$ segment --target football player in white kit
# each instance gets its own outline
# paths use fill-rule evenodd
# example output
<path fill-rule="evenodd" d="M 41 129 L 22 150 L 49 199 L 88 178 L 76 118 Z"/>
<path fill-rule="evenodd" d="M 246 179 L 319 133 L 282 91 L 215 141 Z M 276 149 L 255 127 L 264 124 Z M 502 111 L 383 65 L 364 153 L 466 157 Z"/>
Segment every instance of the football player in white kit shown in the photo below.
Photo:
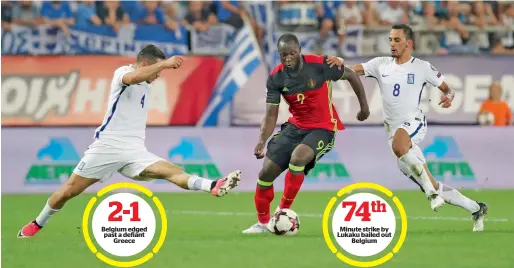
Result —
<path fill-rule="evenodd" d="M 381 92 L 385 127 L 388 134 L 388 141 L 393 153 L 397 158 L 397 163 L 401 171 L 419 185 L 427 197 L 433 210 L 437 211 L 446 203 L 462 207 L 471 213 L 474 224 L 473 231 L 483 231 L 483 221 L 488 209 L 486 204 L 472 200 L 449 186 L 435 180 L 429 172 L 423 153 L 418 145 L 425 137 L 427 130 L 426 118 L 419 106 L 423 89 L 427 83 L 439 88 L 443 93 L 440 103 L 444 108 L 449 108 L 454 97 L 454 92 L 444 81 L 444 76 L 428 62 L 411 56 L 413 44 L 413 31 L 408 25 L 393 25 L 389 38 L 391 51 L 391 56 L 373 58 L 367 62 L 353 66 L 352 69 L 360 75 L 377 79 Z M 343 60 L 336 57 L 329 57 L 328 64 L 342 66 Z"/>
<path fill-rule="evenodd" d="M 124 176 L 136 180 L 151 180 L 161 178 L 169 181 L 186 190 L 198 190 L 207 192 L 218 197 L 222 197 L 239 184 L 241 171 L 235 171 L 218 180 L 210 180 L 185 173 L 182 169 L 147 151 L 145 144 L 145 133 L 148 107 L 147 96 L 150 90 L 150 84 L 160 76 L 160 72 L 166 69 L 179 69 L 184 60 L 180 57 L 173 57 L 166 59 L 164 53 L 157 47 L 153 45 L 147 45 L 138 53 L 136 65 L 123 66 L 115 70 L 112 81 L 108 108 L 103 123 L 94 133 L 94 141 L 90 146 L 66 183 L 50 197 L 37 218 L 23 227 L 18 234 L 19 238 L 31 237 L 37 234 L 47 223 L 51 216 L 60 210 L 66 202 L 83 192 L 88 187 L 99 181 L 106 181 L 117 171 Z"/>

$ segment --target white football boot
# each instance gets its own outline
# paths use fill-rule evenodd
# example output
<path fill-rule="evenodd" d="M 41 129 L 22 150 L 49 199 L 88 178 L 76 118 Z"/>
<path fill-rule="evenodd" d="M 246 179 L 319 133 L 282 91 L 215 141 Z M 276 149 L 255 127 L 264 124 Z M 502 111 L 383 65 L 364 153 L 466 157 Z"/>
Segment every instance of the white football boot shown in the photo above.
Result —
<path fill-rule="evenodd" d="M 247 229 L 241 232 L 244 234 L 254 234 L 269 233 L 271 232 L 269 228 L 268 227 L 269 224 L 265 224 L 257 223 Z"/>
<path fill-rule="evenodd" d="M 476 202 L 479 204 L 480 208 L 477 212 L 472 213 L 472 218 L 474 222 L 473 232 L 480 232 L 484 230 L 484 220 L 486 213 L 487 215 L 488 208 L 486 204 L 484 203 Z"/>
<path fill-rule="evenodd" d="M 431 209 L 436 212 L 439 211 L 439 210 L 445 203 L 444 199 L 439 196 L 440 195 L 434 194 L 428 198 L 430 201 Z"/>

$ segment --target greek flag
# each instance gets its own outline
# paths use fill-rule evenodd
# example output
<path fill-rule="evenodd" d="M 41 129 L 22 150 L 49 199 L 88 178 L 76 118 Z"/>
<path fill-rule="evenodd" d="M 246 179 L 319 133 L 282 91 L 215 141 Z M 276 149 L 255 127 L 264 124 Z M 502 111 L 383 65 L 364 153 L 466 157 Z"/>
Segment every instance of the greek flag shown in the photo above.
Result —
<path fill-rule="evenodd" d="M 218 79 L 212 96 L 209 104 L 204 113 L 198 122 L 196 127 L 209 126 L 230 125 L 230 114 L 231 104 L 237 92 L 246 84 L 250 77 L 263 62 L 261 51 L 252 29 L 249 23 L 246 20 L 244 27 L 240 29 L 230 47 L 231 54 L 226 60 L 222 71 Z"/>

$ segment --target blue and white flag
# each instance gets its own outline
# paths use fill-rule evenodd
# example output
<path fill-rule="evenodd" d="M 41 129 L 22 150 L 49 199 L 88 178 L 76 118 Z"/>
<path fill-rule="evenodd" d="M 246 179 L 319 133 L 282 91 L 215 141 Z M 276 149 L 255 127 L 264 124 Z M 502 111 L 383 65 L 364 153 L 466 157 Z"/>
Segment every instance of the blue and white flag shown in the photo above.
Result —
<path fill-rule="evenodd" d="M 207 126 L 230 125 L 230 110 L 233 99 L 236 94 L 246 83 L 259 66 L 263 64 L 262 54 L 252 28 L 246 20 L 245 25 L 236 34 L 234 41 L 230 46 L 231 53 L 226 60 L 222 71 L 217 81 L 213 95 L 207 108 L 197 124 L 198 127 Z"/>
<path fill-rule="evenodd" d="M 188 32 L 185 27 L 181 27 L 175 31 L 171 31 L 162 25 L 142 25 L 126 24 L 116 33 L 111 26 L 86 26 L 82 27 L 74 26 L 70 26 L 70 35 L 66 36 L 58 29 L 50 25 L 43 25 L 33 28 L 17 25 L 13 25 L 11 31 L 2 31 L 1 35 L 2 51 L 2 55 L 53 55 L 57 54 L 72 55 L 86 55 L 90 54 L 101 55 L 114 55 L 135 56 L 146 44 L 151 43 L 161 48 L 167 56 L 180 55 L 188 54 Z"/>

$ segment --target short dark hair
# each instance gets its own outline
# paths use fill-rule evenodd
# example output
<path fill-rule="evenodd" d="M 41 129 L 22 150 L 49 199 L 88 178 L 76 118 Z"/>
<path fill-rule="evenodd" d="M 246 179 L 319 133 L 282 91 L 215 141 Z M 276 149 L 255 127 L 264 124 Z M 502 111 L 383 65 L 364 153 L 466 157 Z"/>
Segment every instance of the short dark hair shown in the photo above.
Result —
<path fill-rule="evenodd" d="M 405 36 L 407 40 L 413 40 L 414 38 L 414 33 L 412 29 L 408 25 L 404 24 L 397 24 L 392 26 L 392 29 L 399 29 L 403 30 Z"/>
<path fill-rule="evenodd" d="M 165 59 L 165 55 L 161 49 L 154 45 L 150 44 L 151 45 L 147 45 L 138 53 L 137 57 L 137 61 L 140 62 L 143 60 L 150 60 L 155 61 L 158 59 Z"/>
<path fill-rule="evenodd" d="M 289 33 L 287 33 L 280 36 L 277 42 L 277 46 L 282 42 L 286 43 L 293 42 L 297 45 L 299 46 L 300 44 L 298 39 L 296 35 Z"/>

